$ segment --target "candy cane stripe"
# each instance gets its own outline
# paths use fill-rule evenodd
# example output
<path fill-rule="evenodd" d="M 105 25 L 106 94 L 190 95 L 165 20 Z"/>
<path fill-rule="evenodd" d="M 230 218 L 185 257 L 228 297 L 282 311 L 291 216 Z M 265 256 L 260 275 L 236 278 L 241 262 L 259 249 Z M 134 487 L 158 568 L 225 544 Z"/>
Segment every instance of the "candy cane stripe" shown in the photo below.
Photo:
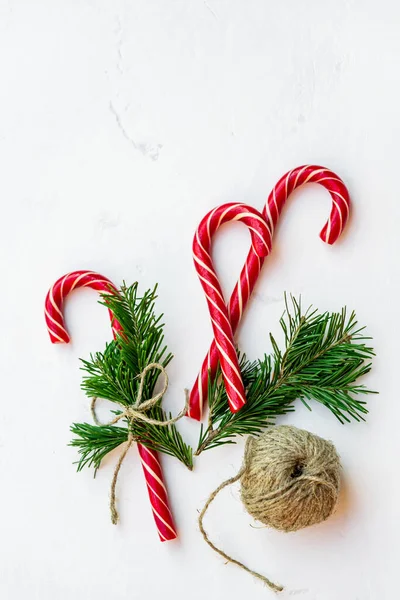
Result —
<path fill-rule="evenodd" d="M 215 227 L 215 229 L 218 229 L 227 219 L 226 218 L 232 210 L 232 205 L 229 205 L 227 209 L 222 211 Z M 235 220 L 235 216 L 233 216 L 231 220 Z M 211 220 L 212 219 L 209 219 L 209 223 Z"/>
<path fill-rule="evenodd" d="M 196 256 L 194 256 L 194 260 L 199 266 L 201 268 L 207 271 L 210 274 L 206 276 L 209 277 L 216 281 L 218 286 L 218 281 L 216 276 L 214 272 L 208 267 L 207 267 L 205 263 Z M 210 286 L 217 291 L 218 295 L 222 296 L 218 290 L 216 286 L 209 283 Z M 208 281 L 204 276 L 202 280 L 208 283 Z"/>
<path fill-rule="evenodd" d="M 176 538 L 176 532 L 166 520 L 162 518 L 162 517 L 153 506 L 152 509 L 153 512 L 156 516 L 172 533 Z M 166 539 L 165 537 L 164 539 Z"/>
<path fill-rule="evenodd" d="M 229 356 L 224 350 L 219 343 L 217 343 L 217 347 L 220 353 L 223 354 L 226 363 L 229 364 L 234 371 L 237 376 L 240 377 L 240 373 Z"/>
<path fill-rule="evenodd" d="M 288 182 L 291 176 L 292 172 L 291 170 L 285 177 L 285 192 L 286 198 L 288 195 Z"/>
<path fill-rule="evenodd" d="M 319 173 L 322 173 L 326 171 L 325 169 L 321 168 L 322 169 L 317 169 L 313 171 L 309 174 L 305 180 L 301 185 L 303 185 L 309 182 L 310 182 L 310 180 L 315 178 Z M 305 166 L 303 170 L 308 169 Z M 315 183 L 319 182 L 320 181 L 315 181 Z"/>
<path fill-rule="evenodd" d="M 206 294 L 205 293 L 207 302 L 209 302 L 226 322 L 230 325 L 230 321 L 229 317 L 223 309 Z M 200 278 L 200 281 L 202 281 L 202 278 Z"/>
<path fill-rule="evenodd" d="M 198 235 L 198 232 L 196 232 L 196 236 L 197 242 L 201 249 L 204 254 L 207 255 L 207 253 L 205 249 L 202 245 L 200 239 Z M 209 231 L 208 234 L 209 236 Z M 210 237 L 209 239 L 211 239 Z"/>
<path fill-rule="evenodd" d="M 166 495 L 167 491 L 163 482 L 151 468 L 148 463 L 145 463 L 142 459 L 142 463 L 144 468 L 156 481 L 162 488 L 164 491 Z"/>
<path fill-rule="evenodd" d="M 51 337 L 52 338 L 56 338 L 59 343 L 64 343 L 65 341 L 65 339 L 60 337 L 60 336 L 53 330 L 49 332 Z M 52 339 L 51 340 L 54 344 L 54 340 Z"/>
<path fill-rule="evenodd" d="M 66 334 L 67 334 L 66 330 L 62 327 L 58 321 L 50 314 L 49 313 L 45 307 L 45 315 L 46 319 L 50 321 L 56 325 L 58 327 Z"/>
<path fill-rule="evenodd" d="M 337 213 L 340 221 L 340 228 L 342 228 L 342 222 L 343 216 L 342 218 L 342 213 L 338 204 L 334 199 L 333 202 L 337 209 Z"/>
<path fill-rule="evenodd" d="M 223 297 L 220 292 L 216 287 L 215 285 L 214 285 L 204 277 L 199 275 L 199 277 L 204 283 L 206 285 L 210 288 L 213 289 L 216 294 L 223 300 Z"/>
<path fill-rule="evenodd" d="M 321 183 L 325 181 L 333 182 L 338 183 L 342 185 L 343 183 L 339 178 L 331 177 L 327 176 L 329 177 L 321 177 L 314 181 L 314 183 Z M 326 171 L 327 170 L 324 170 L 324 174 Z M 306 183 L 308 182 L 303 182 Z"/>
<path fill-rule="evenodd" d="M 332 190 L 331 193 L 337 196 L 342 200 L 345 205 L 347 210 L 349 209 L 349 207 L 348 200 L 345 199 L 343 195 L 336 191 Z M 339 211 L 339 206 L 338 209 Z"/>
<path fill-rule="evenodd" d="M 78 284 L 85 277 L 85 273 L 84 273 L 72 280 L 73 281 L 72 283 L 69 291 L 72 292 L 77 286 L 80 287 Z M 83 285 L 85 285 L 84 283 Z"/>
<path fill-rule="evenodd" d="M 168 505 L 163 499 L 153 488 L 147 481 L 146 483 L 147 487 L 151 490 L 152 494 L 154 494 L 165 507 L 168 511 L 170 514 L 170 510 L 168 506 Z M 142 460 L 142 465 L 144 464 Z M 152 510 L 154 510 L 153 507 Z M 172 519 L 172 514 L 171 517 Z"/>
<path fill-rule="evenodd" d="M 243 309 L 243 302 L 242 289 L 240 285 L 238 283 L 237 286 L 237 292 L 239 303 L 239 310 L 241 316 Z"/>
<path fill-rule="evenodd" d="M 268 253 L 270 251 L 270 247 L 268 245 L 262 237 L 261 234 L 252 227 L 250 226 L 248 226 L 249 230 L 254 232 L 254 233 L 260 240 L 262 244 L 263 245 L 264 245 Z"/>
<path fill-rule="evenodd" d="M 303 173 L 307 166 L 304 166 L 303 168 L 299 170 L 296 176 L 294 183 L 294 190 L 297 186 L 298 188 L 298 182 L 300 177 Z M 304 183 L 308 180 L 306 178 L 306 181 Z"/>
<path fill-rule="evenodd" d="M 218 207 L 216 207 L 209 213 L 209 217 L 207 221 L 207 239 L 209 244 L 211 241 L 212 235 L 210 231 L 210 225 L 215 214 L 218 210 Z M 196 232 L 197 239 L 199 240 L 198 232 Z"/>
<path fill-rule="evenodd" d="M 158 493 L 156 491 L 152 486 L 150 482 L 150 478 L 147 478 L 146 484 L 148 488 L 159 500 L 165 507 L 166 509 L 170 514 L 172 520 L 172 515 L 169 507 L 166 501 L 167 493 L 167 492 L 164 485 L 164 491 L 165 493 L 161 495 Z M 141 463 L 144 469 L 146 469 L 151 475 L 151 470 L 146 464 L 140 456 L 141 460 Z M 158 477 L 158 481 L 160 481 Z"/>
<path fill-rule="evenodd" d="M 55 301 L 54 298 L 53 292 L 53 288 L 51 288 L 49 292 L 49 299 L 53 307 L 60 316 L 62 317 L 62 313 L 59 307 Z"/>
<path fill-rule="evenodd" d="M 222 336 L 224 337 L 231 348 L 232 351 L 232 349 L 236 351 L 235 347 L 231 342 L 230 338 L 229 337 L 215 321 L 213 321 L 213 323 L 218 330 L 220 331 Z M 236 372 L 237 376 L 240 377 L 240 373 L 239 371 L 229 357 L 217 343 L 217 347 L 221 350 L 219 351 L 223 352 L 227 363 L 231 365 L 232 369 Z"/>
<path fill-rule="evenodd" d="M 271 235 L 273 235 L 274 229 L 274 224 L 270 208 L 268 204 L 266 204 L 266 210 L 267 222 L 270 226 Z"/>

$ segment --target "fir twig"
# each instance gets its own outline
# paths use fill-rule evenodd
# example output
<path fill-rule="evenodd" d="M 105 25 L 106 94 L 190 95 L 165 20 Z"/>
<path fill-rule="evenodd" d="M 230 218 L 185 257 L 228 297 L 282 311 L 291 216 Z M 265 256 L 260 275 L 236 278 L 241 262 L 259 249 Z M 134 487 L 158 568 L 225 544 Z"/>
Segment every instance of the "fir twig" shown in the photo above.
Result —
<path fill-rule="evenodd" d="M 94 467 L 96 472 L 105 456 L 127 440 L 128 436 L 128 429 L 114 426 L 98 426 L 85 423 L 76 423 L 71 426 L 71 432 L 77 437 L 73 439 L 70 445 L 78 448 L 80 456 L 77 469 L 80 472 L 85 466 Z"/>
<path fill-rule="evenodd" d="M 272 354 L 252 363 L 242 356 L 240 363 L 248 403 L 237 413 L 230 413 L 225 389 L 219 373 L 213 382 L 209 384 L 209 416 L 207 428 L 201 428 L 196 456 L 205 450 L 224 444 L 233 443 L 235 435 L 260 434 L 264 427 L 274 422 L 277 416 L 294 410 L 293 403 L 299 398 L 311 411 L 308 401 L 315 400 L 327 407 L 341 423 L 349 422 L 351 418 L 360 421 L 368 411 L 364 401 L 356 397 L 374 392 L 355 382 L 370 371 L 374 350 L 365 343 L 370 339 L 363 334 L 364 328 L 359 328 L 354 311 L 348 316 L 345 308 L 339 313 L 320 313 L 311 307 L 303 314 L 300 301 L 291 297 L 290 304 L 285 295 L 286 309 L 280 321 L 284 337 L 285 349 L 281 351 L 275 338 L 271 335 Z"/>
<path fill-rule="evenodd" d="M 117 339 L 107 344 L 104 352 L 98 352 L 90 356 L 90 360 L 82 360 L 82 369 L 86 372 L 81 386 L 88 397 L 105 399 L 124 407 L 132 406 L 135 402 L 139 387 L 139 377 L 147 365 L 154 363 L 160 364 L 165 368 L 172 359 L 172 354 L 168 352 L 164 342 L 162 316 L 155 316 L 156 287 L 139 298 L 137 282 L 130 287 L 122 286 L 120 292 L 110 290 L 110 294 L 103 294 L 101 302 L 109 309 L 122 327 L 122 331 L 117 334 Z M 148 447 L 176 457 L 190 469 L 192 468 L 192 449 L 186 445 L 174 424 L 162 427 L 152 424 L 136 421 L 130 423 L 125 419 L 126 428 L 111 426 L 98 426 L 85 423 L 71 425 L 71 431 L 76 436 L 70 444 L 77 447 L 81 456 L 78 462 L 78 471 L 85 466 L 94 466 L 96 470 L 105 456 L 112 450 L 128 439 L 129 426 L 135 440 Z M 152 370 L 146 376 L 143 388 L 143 400 L 152 398 L 159 374 L 158 370 Z M 159 404 L 146 411 L 148 417 L 162 421 L 169 419 Z"/>

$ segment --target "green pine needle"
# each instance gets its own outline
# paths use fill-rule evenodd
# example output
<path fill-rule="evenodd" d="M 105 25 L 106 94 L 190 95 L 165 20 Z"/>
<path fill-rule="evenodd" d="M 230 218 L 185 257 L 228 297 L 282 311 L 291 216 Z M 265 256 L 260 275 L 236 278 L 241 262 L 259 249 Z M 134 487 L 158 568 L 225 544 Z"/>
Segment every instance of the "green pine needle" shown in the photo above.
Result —
<path fill-rule="evenodd" d="M 149 363 L 159 363 L 165 368 L 172 358 L 164 343 L 162 316 L 155 316 L 156 287 L 139 298 L 137 282 L 130 287 L 122 286 L 120 292 L 112 291 L 102 295 L 101 303 L 109 309 L 122 327 L 122 331 L 117 334 L 117 339 L 107 344 L 104 353 L 98 352 L 90 356 L 90 360 L 82 360 L 82 369 L 86 372 L 81 386 L 88 397 L 105 399 L 124 407 L 135 404 L 140 382 L 139 377 Z M 78 470 L 86 466 L 98 468 L 106 455 L 127 440 L 129 423 L 125 418 L 126 428 L 105 425 L 73 424 L 70 431 L 76 436 L 70 444 L 77 447 L 80 454 Z M 146 423 L 136 420 L 131 425 L 131 430 L 135 440 L 148 447 L 176 457 L 190 469 L 193 465 L 191 448 L 185 444 L 175 425 L 159 426 Z M 146 374 L 143 390 L 143 401 L 152 398 L 160 372 L 155 369 Z M 146 411 L 146 415 L 151 418 L 164 421 L 169 418 L 160 406 L 161 398 L 160 403 Z"/>
<path fill-rule="evenodd" d="M 259 435 L 267 425 L 274 423 L 276 417 L 294 410 L 293 403 L 298 398 L 311 410 L 308 401 L 318 401 L 329 409 L 341 423 L 348 422 L 352 419 L 363 420 L 368 411 L 363 400 L 358 396 L 375 393 L 355 381 L 369 372 L 374 351 L 364 343 L 370 339 L 363 335 L 364 328 L 359 328 L 354 311 L 348 316 L 345 308 L 339 313 L 327 313 L 319 314 L 317 310 L 310 308 L 303 314 L 300 301 L 291 297 L 290 305 L 285 295 L 286 310 L 279 322 L 284 336 L 285 350 L 281 351 L 274 337 L 270 335 L 272 354 L 252 363 L 242 356 L 240 365 L 248 403 L 237 413 L 230 413 L 225 388 L 219 373 L 213 382 L 209 383 L 210 412 L 207 428 L 202 426 L 196 455 L 203 451 L 223 444 L 234 443 L 234 436 L 248 434 Z"/>
<path fill-rule="evenodd" d="M 70 445 L 78 448 L 80 458 L 77 464 L 77 470 L 80 471 L 86 466 L 95 468 L 95 472 L 99 468 L 102 461 L 108 453 L 112 451 L 128 439 L 128 429 L 114 426 L 100 426 L 83 423 L 74 423 L 70 428 L 72 433 L 77 436 L 71 441 Z"/>

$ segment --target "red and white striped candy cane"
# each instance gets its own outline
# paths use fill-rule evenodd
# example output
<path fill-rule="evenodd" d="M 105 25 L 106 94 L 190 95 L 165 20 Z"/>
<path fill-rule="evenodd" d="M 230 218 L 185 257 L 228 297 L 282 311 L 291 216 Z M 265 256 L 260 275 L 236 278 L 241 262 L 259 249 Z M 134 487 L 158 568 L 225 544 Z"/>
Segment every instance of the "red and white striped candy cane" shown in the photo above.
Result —
<path fill-rule="evenodd" d="M 216 273 L 214 269 L 210 254 L 212 237 L 219 227 L 226 222 L 235 221 L 243 222 L 250 230 L 253 251 L 256 257 L 266 256 L 270 252 L 271 234 L 266 221 L 257 210 L 244 204 L 230 203 L 216 208 L 206 215 L 202 220 L 195 234 L 193 244 L 193 254 L 195 267 L 205 294 L 211 318 L 217 354 L 219 359 L 231 410 L 236 413 L 245 403 L 245 393 L 237 357 L 229 314 Z"/>
<path fill-rule="evenodd" d="M 341 234 L 349 217 L 350 200 L 348 191 L 342 180 L 333 172 L 323 167 L 310 165 L 306 165 L 293 169 L 282 177 L 275 186 L 268 197 L 268 201 L 263 211 L 263 215 L 269 224 L 273 233 L 285 202 L 294 190 L 307 183 L 317 183 L 321 185 L 330 193 L 332 201 L 332 207 L 330 215 L 320 234 L 321 239 L 326 243 L 333 244 Z M 229 308 L 230 320 L 233 332 L 236 330 L 261 270 L 264 260 L 257 255 L 251 247 L 239 279 L 230 298 Z M 216 345 L 213 341 L 191 392 L 188 416 L 200 421 L 202 417 L 203 406 L 207 398 L 208 381 L 209 373 L 214 377 L 218 364 L 218 354 Z"/>
<path fill-rule="evenodd" d="M 48 331 L 52 343 L 68 343 L 70 339 L 66 329 L 62 310 L 64 300 L 70 292 L 81 287 L 87 287 L 102 292 L 117 291 L 111 281 L 97 273 L 89 271 L 74 271 L 58 279 L 48 292 L 45 303 L 45 318 Z M 138 443 L 138 449 L 143 469 L 154 518 L 161 542 L 175 539 L 177 535 L 169 505 L 167 491 L 164 482 L 160 463 L 156 452 Z M 121 331 L 121 326 L 109 310 L 113 333 L 116 338 L 116 331 Z"/>
<path fill-rule="evenodd" d="M 105 292 L 116 289 L 111 281 L 95 272 L 83 270 L 70 273 L 58 279 L 50 289 L 46 297 L 45 306 L 45 318 L 48 331 L 52 343 L 70 343 L 70 338 L 66 329 L 62 310 L 63 308 L 64 299 L 75 289 L 82 287 L 87 287 L 101 292 Z M 120 325 L 113 317 L 111 311 L 109 311 L 114 339 L 117 331 L 121 329 Z"/>

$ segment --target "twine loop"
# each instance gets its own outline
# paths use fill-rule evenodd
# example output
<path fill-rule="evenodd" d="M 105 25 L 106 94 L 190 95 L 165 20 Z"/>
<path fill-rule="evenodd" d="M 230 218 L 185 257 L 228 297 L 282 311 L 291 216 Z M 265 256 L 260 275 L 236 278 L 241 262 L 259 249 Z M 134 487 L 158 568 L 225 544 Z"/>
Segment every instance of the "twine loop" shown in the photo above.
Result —
<path fill-rule="evenodd" d="M 96 425 L 101 426 L 108 426 L 113 425 L 125 418 L 128 422 L 128 432 L 127 443 L 120 456 L 113 475 L 110 494 L 110 502 L 111 520 L 113 524 L 117 524 L 119 517 L 116 507 L 116 499 L 115 490 L 119 472 L 123 462 L 132 444 L 136 440 L 132 430 L 132 425 L 135 420 L 140 420 L 150 425 L 162 426 L 164 427 L 174 424 L 186 414 L 188 407 L 188 391 L 185 389 L 186 401 L 183 410 L 175 417 L 165 420 L 154 419 L 148 416 L 145 412 L 157 405 L 157 404 L 167 391 L 169 381 L 167 373 L 164 367 L 159 363 L 149 363 L 138 376 L 140 382 L 136 400 L 132 405 L 126 406 L 124 410 L 113 419 L 107 423 L 103 423 L 97 418 L 96 409 L 97 397 L 93 398 L 91 404 L 91 414 Z M 153 369 L 157 369 L 164 375 L 164 384 L 162 390 L 149 399 L 142 401 L 145 378 L 148 372 Z"/>

